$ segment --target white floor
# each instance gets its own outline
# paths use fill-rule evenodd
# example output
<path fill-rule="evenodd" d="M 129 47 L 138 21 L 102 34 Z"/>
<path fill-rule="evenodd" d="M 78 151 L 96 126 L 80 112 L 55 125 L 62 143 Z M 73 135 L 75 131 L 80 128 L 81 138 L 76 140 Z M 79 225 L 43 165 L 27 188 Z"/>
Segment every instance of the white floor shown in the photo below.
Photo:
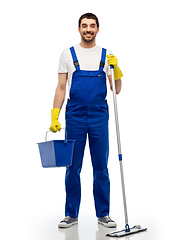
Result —
<path fill-rule="evenodd" d="M 50 239 L 69 240 L 87 240 L 91 239 L 95 240 L 112 239 L 114 238 L 108 237 L 105 235 L 110 232 L 115 231 L 115 229 L 108 229 L 104 227 L 101 225 L 97 224 L 96 220 L 92 217 L 88 217 L 84 216 L 80 220 L 79 224 L 72 227 L 68 229 L 59 229 L 55 226 L 56 222 L 52 221 L 53 225 L 49 224 L 43 224 L 43 226 L 40 225 L 38 229 L 38 235 L 38 239 Z M 150 233 L 146 232 L 145 232 L 132 237 L 131 235 L 131 238 L 136 239 L 154 239 Z M 36 234 L 31 234 L 31 239 L 35 239 Z M 130 237 L 126 237 L 125 239 L 130 239 Z"/>
<path fill-rule="evenodd" d="M 21 239 L 46 240 L 50 239 L 55 240 L 93 240 L 115 239 L 117 238 L 107 237 L 106 234 L 111 232 L 116 231 L 116 229 L 110 229 L 106 228 L 101 225 L 97 224 L 96 218 L 92 215 L 82 215 L 79 219 L 79 224 L 67 229 L 58 229 L 57 225 L 62 216 L 51 211 L 46 214 L 45 209 L 44 209 L 42 214 L 38 214 L 40 213 L 35 210 L 31 215 L 26 212 L 23 215 L 23 219 L 16 215 L 16 220 L 12 217 L 9 221 L 4 239 L 10 239 L 16 237 L 21 240 Z M 149 231 L 122 238 L 126 240 L 128 239 L 139 240 L 146 240 L 175 239 L 172 237 L 176 236 L 173 234 L 174 228 L 172 231 L 171 226 L 166 217 L 163 221 L 157 222 L 153 215 L 151 211 L 151 218 L 145 216 L 146 212 L 144 208 L 144 214 L 141 214 L 141 218 L 139 217 L 140 215 L 137 208 L 136 211 L 136 215 L 138 216 L 139 220 L 134 221 L 137 217 L 132 218 L 132 223 L 131 228 L 135 224 L 141 223 L 142 227 L 147 227 Z M 117 231 L 124 228 L 123 222 L 123 218 L 119 217 L 114 220 L 117 220 L 118 226 Z"/>

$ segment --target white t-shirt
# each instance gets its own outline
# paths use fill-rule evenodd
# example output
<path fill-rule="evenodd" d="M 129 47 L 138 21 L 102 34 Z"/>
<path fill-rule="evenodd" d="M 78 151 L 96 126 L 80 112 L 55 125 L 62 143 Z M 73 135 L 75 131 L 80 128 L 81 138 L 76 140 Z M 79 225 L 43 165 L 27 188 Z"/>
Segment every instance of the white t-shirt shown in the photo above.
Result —
<path fill-rule="evenodd" d="M 81 47 L 78 43 L 78 45 L 75 45 L 74 48 L 76 53 L 80 68 L 82 70 L 96 71 L 99 70 L 100 61 L 101 61 L 102 48 L 96 45 L 95 47 L 91 48 L 85 48 Z M 58 69 L 58 73 L 68 73 L 68 84 L 69 92 L 71 87 L 72 75 L 75 70 L 76 70 L 74 65 L 73 62 L 72 56 L 70 50 L 71 49 L 66 49 L 61 53 L 60 60 Z M 103 69 L 107 76 L 111 74 L 110 68 L 106 59 L 105 64 L 104 69 Z M 108 49 L 106 53 L 108 54 L 108 55 L 113 53 L 110 51 Z"/>

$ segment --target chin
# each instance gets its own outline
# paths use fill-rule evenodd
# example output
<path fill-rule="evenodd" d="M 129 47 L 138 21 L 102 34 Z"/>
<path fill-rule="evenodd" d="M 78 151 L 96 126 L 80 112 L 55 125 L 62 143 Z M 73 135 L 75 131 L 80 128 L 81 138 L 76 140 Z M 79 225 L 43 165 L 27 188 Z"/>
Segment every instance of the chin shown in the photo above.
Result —
<path fill-rule="evenodd" d="M 81 38 L 86 42 L 91 42 L 96 38 L 94 37 L 90 38 L 92 39 L 83 37 Z"/>

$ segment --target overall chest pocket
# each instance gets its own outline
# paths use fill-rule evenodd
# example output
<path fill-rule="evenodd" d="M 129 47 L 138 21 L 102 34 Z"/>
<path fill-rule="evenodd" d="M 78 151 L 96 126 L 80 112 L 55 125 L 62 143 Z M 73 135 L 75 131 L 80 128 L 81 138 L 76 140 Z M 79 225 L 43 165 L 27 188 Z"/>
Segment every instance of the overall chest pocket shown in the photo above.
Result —
<path fill-rule="evenodd" d="M 98 71 L 93 72 L 91 71 L 78 71 L 80 72 L 75 72 L 75 74 L 73 76 L 71 88 L 70 92 L 70 96 L 72 99 L 84 101 L 99 101 L 103 99 L 105 99 L 107 91 L 106 84 L 106 74 Z"/>

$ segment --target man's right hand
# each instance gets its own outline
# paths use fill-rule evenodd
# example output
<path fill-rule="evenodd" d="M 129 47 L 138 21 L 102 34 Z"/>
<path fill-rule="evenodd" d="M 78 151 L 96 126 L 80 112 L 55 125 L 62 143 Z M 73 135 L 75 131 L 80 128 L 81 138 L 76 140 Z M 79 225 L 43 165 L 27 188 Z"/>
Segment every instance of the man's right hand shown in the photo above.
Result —
<path fill-rule="evenodd" d="M 49 130 L 50 128 L 50 131 L 54 132 L 54 133 L 61 130 L 61 125 L 58 121 L 59 113 L 60 113 L 60 109 L 58 108 L 53 108 L 51 111 L 51 124 Z"/>

